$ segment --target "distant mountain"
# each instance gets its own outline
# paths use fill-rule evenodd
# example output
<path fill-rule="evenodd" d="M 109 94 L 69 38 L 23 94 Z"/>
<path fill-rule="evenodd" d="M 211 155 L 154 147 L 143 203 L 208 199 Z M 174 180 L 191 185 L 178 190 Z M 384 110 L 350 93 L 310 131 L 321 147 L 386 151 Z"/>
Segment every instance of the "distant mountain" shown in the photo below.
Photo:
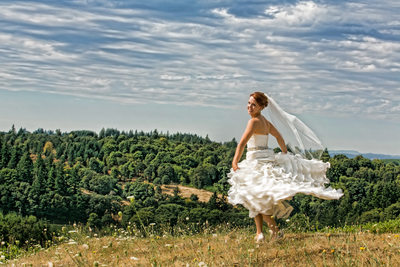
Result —
<path fill-rule="evenodd" d="M 371 159 L 400 159 L 400 155 L 388 155 L 384 154 L 366 153 L 361 153 L 357 151 L 351 150 L 328 150 L 331 157 L 332 156 L 342 154 L 350 158 L 353 158 L 359 155 L 361 155 L 366 158 Z"/>

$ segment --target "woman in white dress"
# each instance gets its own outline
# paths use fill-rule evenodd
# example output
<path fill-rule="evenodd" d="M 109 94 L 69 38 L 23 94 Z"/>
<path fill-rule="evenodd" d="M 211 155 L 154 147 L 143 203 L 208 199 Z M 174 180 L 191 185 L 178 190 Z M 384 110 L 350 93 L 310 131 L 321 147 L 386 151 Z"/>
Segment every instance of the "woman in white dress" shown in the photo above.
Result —
<path fill-rule="evenodd" d="M 255 239 L 258 243 L 264 240 L 262 229 L 264 220 L 269 227 L 273 240 L 283 236 L 273 217 L 282 218 L 288 217 L 293 208 L 286 202 L 298 193 L 312 195 L 325 199 L 338 199 L 343 195 L 342 191 L 324 187 L 329 181 L 326 177 L 326 172 L 330 165 L 317 159 L 307 159 L 306 155 L 317 148 L 322 151 L 323 147 L 318 139 L 310 129 L 296 117 L 283 111 L 271 98 L 260 92 L 255 92 L 250 95 L 247 107 L 248 112 L 251 117 L 237 147 L 232 163 L 232 168 L 228 176 L 228 181 L 231 186 L 228 192 L 228 200 L 232 205 L 241 204 L 249 210 L 249 216 L 254 217 L 257 231 Z M 282 130 L 288 129 L 288 138 L 292 138 L 292 144 L 286 144 L 279 130 L 260 113 L 267 106 L 273 112 L 270 116 L 277 118 Z M 275 137 L 282 152 L 275 154 L 268 146 L 268 135 Z M 239 161 L 247 144 L 246 160 Z M 294 154 L 287 151 L 287 145 L 291 148 Z"/>

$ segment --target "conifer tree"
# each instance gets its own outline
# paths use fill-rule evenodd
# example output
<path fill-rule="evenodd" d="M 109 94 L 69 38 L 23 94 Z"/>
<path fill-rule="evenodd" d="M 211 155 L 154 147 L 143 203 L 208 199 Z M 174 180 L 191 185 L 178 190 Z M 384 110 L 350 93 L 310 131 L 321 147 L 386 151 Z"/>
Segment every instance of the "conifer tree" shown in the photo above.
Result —
<path fill-rule="evenodd" d="M 20 156 L 19 154 L 19 150 L 17 146 L 15 145 L 14 145 L 11 150 L 11 154 L 10 161 L 8 163 L 8 168 L 13 169 L 15 169 L 16 168 L 19 161 Z"/>
<path fill-rule="evenodd" d="M 323 152 L 321 156 L 321 160 L 324 162 L 328 162 L 330 158 L 330 156 L 327 148 L 325 148 L 325 150 Z"/>
<path fill-rule="evenodd" d="M 4 138 L 2 146 L 0 153 L 1 154 L 0 169 L 2 168 L 6 168 L 10 159 L 10 148 L 6 140 L 6 138 Z"/>
<path fill-rule="evenodd" d="M 55 185 L 56 173 L 54 165 L 51 165 L 51 166 L 48 171 L 47 184 L 47 188 L 49 191 L 53 191 L 55 189 Z"/>
<path fill-rule="evenodd" d="M 45 164 L 41 154 L 39 154 L 36 161 L 34 165 L 33 174 L 32 193 L 37 196 L 39 196 L 43 193 L 45 192 L 47 176 L 47 172 Z"/>
<path fill-rule="evenodd" d="M 17 171 L 18 179 L 21 181 L 31 184 L 33 180 L 33 163 L 30 157 L 29 150 L 28 152 L 26 147 L 26 150 L 24 154 L 22 156 L 17 165 Z"/>
<path fill-rule="evenodd" d="M 1 151 L 2 153 L 3 141 L 3 137 L 4 136 L 0 135 L 0 170 L 2 167 L 1 163 L 2 165 L 2 154 Z"/>
<path fill-rule="evenodd" d="M 64 165 L 60 162 L 59 161 L 56 165 L 55 180 L 55 189 L 58 194 L 62 196 L 65 196 L 67 193 L 67 184 L 65 180 L 65 176 L 63 166 Z"/>

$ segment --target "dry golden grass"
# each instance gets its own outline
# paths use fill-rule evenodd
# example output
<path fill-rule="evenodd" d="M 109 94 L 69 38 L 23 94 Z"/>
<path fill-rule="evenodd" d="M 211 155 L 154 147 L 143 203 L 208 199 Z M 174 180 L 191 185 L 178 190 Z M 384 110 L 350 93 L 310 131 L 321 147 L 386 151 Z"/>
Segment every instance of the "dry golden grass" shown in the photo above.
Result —
<path fill-rule="evenodd" d="M 190 198 L 191 195 L 194 194 L 198 197 L 200 202 L 208 202 L 211 197 L 214 193 L 203 189 L 199 189 L 191 187 L 180 185 L 161 185 L 162 193 L 165 194 L 169 195 L 173 195 L 174 190 L 177 186 L 179 190 L 179 195 L 183 198 Z M 218 194 L 218 197 L 222 198 L 222 194 Z"/>
<path fill-rule="evenodd" d="M 400 266 L 400 238 L 398 234 L 347 233 L 339 234 L 327 234 L 323 233 L 307 234 L 287 234 L 283 240 L 272 242 L 268 241 L 261 244 L 254 244 L 253 235 L 243 230 L 224 233 L 174 237 L 162 237 L 131 239 L 111 237 L 93 238 L 83 238 L 75 244 L 63 244 L 29 255 L 25 255 L 16 260 L 8 262 L 8 266 L 127 266 Z"/>

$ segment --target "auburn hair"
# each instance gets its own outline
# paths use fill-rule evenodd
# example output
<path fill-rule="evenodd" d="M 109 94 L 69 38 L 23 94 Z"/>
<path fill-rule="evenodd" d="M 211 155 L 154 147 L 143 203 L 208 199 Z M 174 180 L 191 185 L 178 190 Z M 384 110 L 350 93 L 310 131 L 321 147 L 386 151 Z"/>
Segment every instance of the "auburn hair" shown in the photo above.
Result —
<path fill-rule="evenodd" d="M 267 107 L 268 103 L 268 99 L 266 95 L 265 97 L 265 94 L 261 92 L 255 92 L 251 94 L 250 93 L 250 97 L 252 97 L 256 100 L 257 104 L 264 108 Z"/>

